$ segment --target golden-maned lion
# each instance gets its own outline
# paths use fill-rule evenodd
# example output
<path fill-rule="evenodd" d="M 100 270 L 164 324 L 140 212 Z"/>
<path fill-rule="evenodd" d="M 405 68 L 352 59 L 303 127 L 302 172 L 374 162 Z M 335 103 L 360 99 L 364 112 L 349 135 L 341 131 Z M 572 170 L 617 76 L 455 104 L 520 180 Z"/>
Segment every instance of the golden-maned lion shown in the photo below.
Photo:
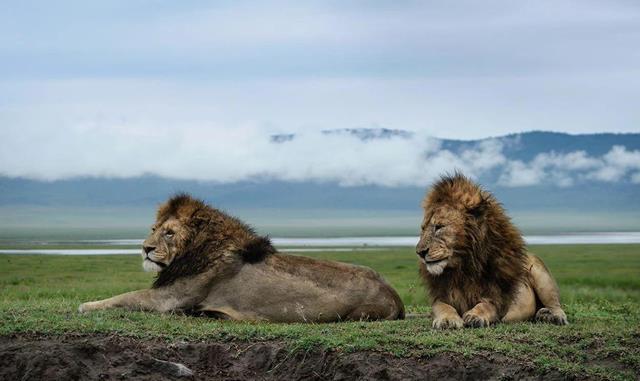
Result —
<path fill-rule="evenodd" d="M 498 322 L 516 322 L 532 319 L 562 325 L 567 324 L 567 318 L 560 304 L 557 285 L 542 261 L 535 256 L 527 253 L 521 234 L 513 225 L 500 204 L 491 194 L 460 174 L 443 178 L 435 184 L 423 202 L 424 217 L 421 229 L 421 236 L 416 248 L 421 274 L 427 286 L 432 301 L 433 327 L 438 329 L 468 327 L 485 327 Z"/>
<path fill-rule="evenodd" d="M 397 293 L 374 271 L 365 267 L 277 253 L 268 238 L 256 235 L 253 230 L 239 220 L 186 195 L 177 195 L 159 208 L 156 221 L 143 245 L 142 255 L 144 269 L 159 272 L 152 288 L 130 292 L 104 300 L 84 303 L 79 308 L 80 312 L 121 307 L 137 310 L 166 311 L 190 311 L 227 319 L 280 322 L 330 322 L 343 320 L 402 319 L 404 315 L 404 306 Z"/>

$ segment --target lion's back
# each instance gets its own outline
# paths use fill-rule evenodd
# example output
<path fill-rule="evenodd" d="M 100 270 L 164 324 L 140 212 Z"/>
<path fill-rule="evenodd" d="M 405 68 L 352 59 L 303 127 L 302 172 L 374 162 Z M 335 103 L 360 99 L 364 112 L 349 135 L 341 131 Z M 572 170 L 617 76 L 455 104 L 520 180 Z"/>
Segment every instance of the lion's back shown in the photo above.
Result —
<path fill-rule="evenodd" d="M 313 282 L 319 287 L 329 290 L 339 290 L 349 294 L 360 293 L 371 302 L 388 306 L 393 319 L 404 318 L 404 304 L 397 293 L 378 272 L 368 267 L 359 265 L 294 255 L 284 255 L 276 254 L 269 256 L 266 260 L 277 269 L 293 276 Z"/>

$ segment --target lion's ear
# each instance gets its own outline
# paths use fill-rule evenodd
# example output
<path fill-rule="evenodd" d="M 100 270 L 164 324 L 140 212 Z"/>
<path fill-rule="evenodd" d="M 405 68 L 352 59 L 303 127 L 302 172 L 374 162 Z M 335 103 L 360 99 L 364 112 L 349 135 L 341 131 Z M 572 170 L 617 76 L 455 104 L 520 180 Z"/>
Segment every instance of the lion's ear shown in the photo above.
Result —
<path fill-rule="evenodd" d="M 197 209 L 191 213 L 187 221 L 188 221 L 189 225 L 195 228 L 201 228 L 206 225 L 210 222 L 210 216 L 205 210 L 199 209 Z"/>
<path fill-rule="evenodd" d="M 484 216 L 486 211 L 486 207 L 481 206 L 483 205 L 479 205 L 468 210 L 468 213 L 475 218 L 478 219 Z"/>
<path fill-rule="evenodd" d="M 480 194 L 477 200 L 467 206 L 467 212 L 472 216 L 477 219 L 483 217 L 486 213 L 488 209 L 488 201 L 485 195 Z"/>
<path fill-rule="evenodd" d="M 251 239 L 245 243 L 243 247 L 238 250 L 238 252 L 245 262 L 254 263 L 261 261 L 267 256 L 276 252 L 276 251 L 268 237 L 263 237 L 259 236 Z"/>

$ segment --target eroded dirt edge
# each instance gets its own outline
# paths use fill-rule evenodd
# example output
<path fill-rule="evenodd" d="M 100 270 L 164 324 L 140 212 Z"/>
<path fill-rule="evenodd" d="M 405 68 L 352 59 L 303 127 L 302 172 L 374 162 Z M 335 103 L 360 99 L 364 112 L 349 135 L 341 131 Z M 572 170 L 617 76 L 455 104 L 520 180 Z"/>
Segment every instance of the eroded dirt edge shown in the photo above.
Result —
<path fill-rule="evenodd" d="M 20 334 L 0 337 L 0 380 L 74 380 L 120 380 L 174 380 L 181 379 L 214 380 L 230 379 L 287 380 L 301 379 L 308 380 L 348 380 L 352 379 L 391 380 L 436 379 L 440 380 L 489 379 L 566 379 L 565 375 L 554 371 L 542 373 L 529 363 L 516 362 L 503 356 L 492 354 L 464 357 L 458 354 L 446 353 L 430 357 L 417 357 L 403 358 L 380 352 L 362 352 L 346 353 L 330 350 L 291 351 L 284 343 L 275 341 L 250 343 L 230 342 L 190 342 L 168 343 L 161 340 L 138 339 L 114 335 L 75 335 L 49 336 Z"/>

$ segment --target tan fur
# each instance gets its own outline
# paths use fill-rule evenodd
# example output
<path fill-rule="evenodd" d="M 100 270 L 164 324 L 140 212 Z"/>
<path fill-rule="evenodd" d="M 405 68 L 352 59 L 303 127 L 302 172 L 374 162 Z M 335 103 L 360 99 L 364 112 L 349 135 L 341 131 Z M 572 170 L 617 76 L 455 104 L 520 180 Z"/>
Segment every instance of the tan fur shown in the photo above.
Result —
<path fill-rule="evenodd" d="M 419 259 L 420 271 L 432 299 L 433 327 L 439 329 L 467 327 L 484 327 L 500 322 L 514 322 L 532 319 L 558 324 L 567 324 L 566 316 L 560 305 L 558 288 L 553 278 L 540 259 L 527 253 L 521 234 L 513 225 L 500 204 L 492 195 L 464 176 L 458 174 L 442 179 L 435 184 L 423 202 L 424 218 L 421 228 L 421 236 L 416 248 Z"/>
<path fill-rule="evenodd" d="M 152 289 L 134 291 L 103 300 L 85 303 L 80 306 L 80 312 L 120 307 L 163 312 L 180 310 L 228 319 L 281 322 L 330 322 L 342 320 L 399 319 L 404 318 L 404 307 L 397 293 L 375 271 L 364 267 L 277 253 L 267 238 L 256 235 L 249 227 L 240 221 L 185 195 L 178 195 L 160 207 L 151 233 L 143 244 L 143 261 L 145 269 L 159 272 Z"/>

